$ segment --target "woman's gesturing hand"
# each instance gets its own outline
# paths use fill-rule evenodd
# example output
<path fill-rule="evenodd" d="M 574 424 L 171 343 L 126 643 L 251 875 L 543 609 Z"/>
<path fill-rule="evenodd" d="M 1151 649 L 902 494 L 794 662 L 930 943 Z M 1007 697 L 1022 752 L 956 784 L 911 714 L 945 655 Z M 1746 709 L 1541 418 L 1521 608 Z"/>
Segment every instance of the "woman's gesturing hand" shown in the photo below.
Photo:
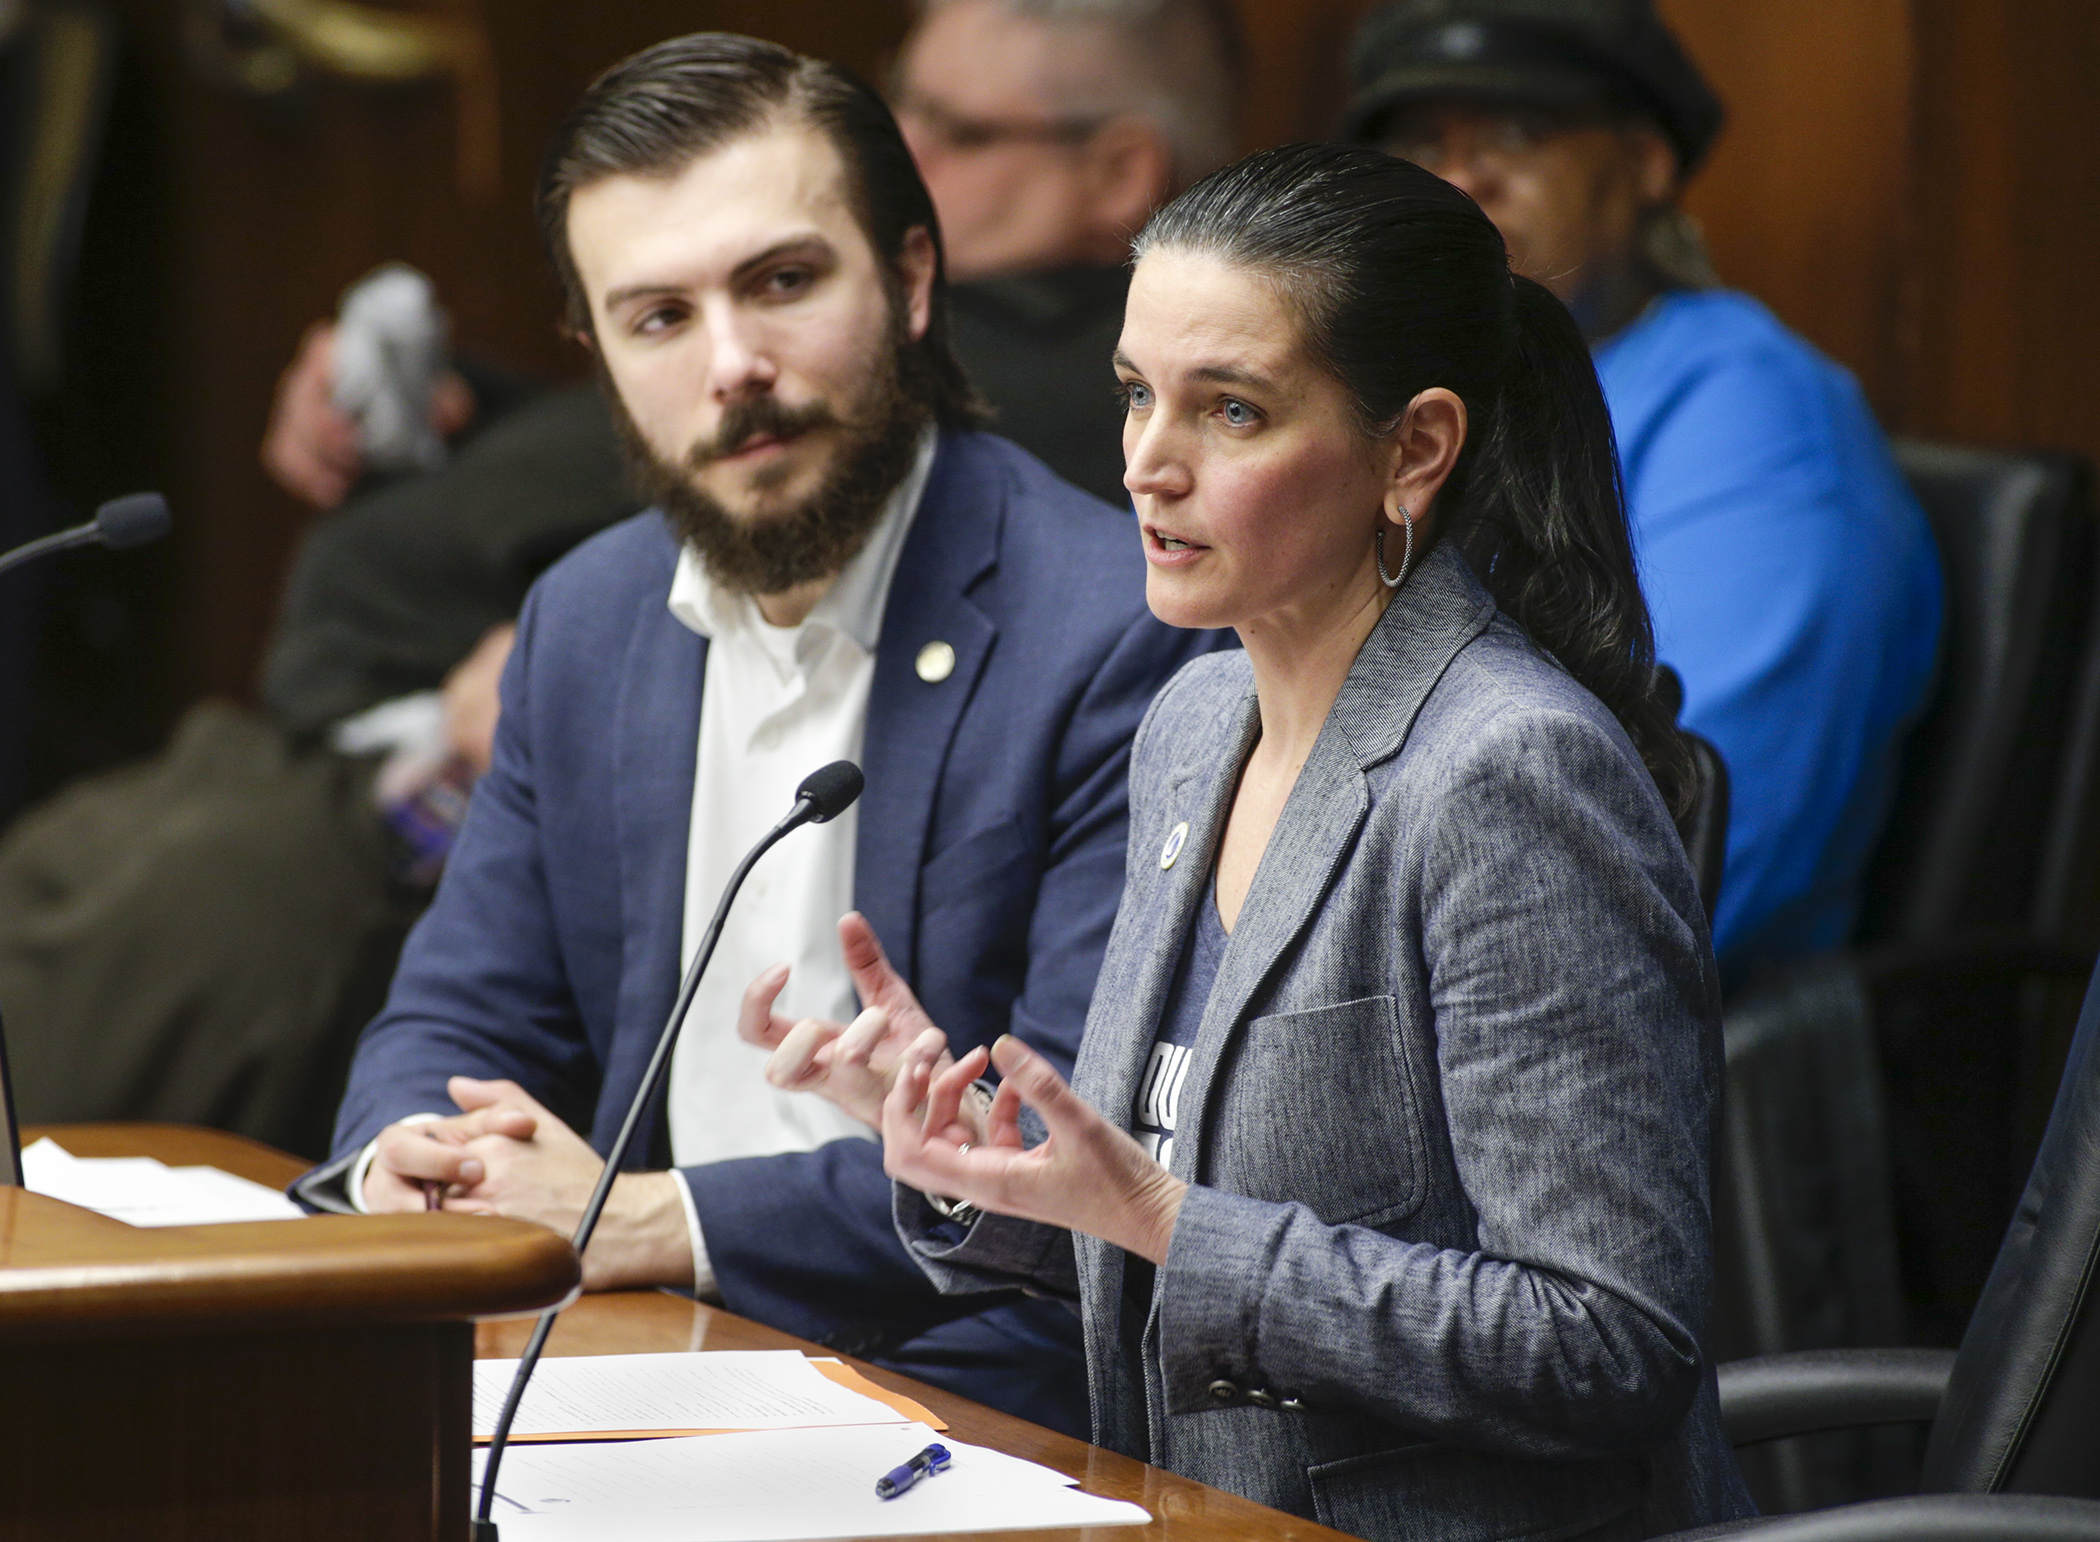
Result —
<path fill-rule="evenodd" d="M 880 1116 L 889 1175 L 927 1193 L 969 1201 L 982 1209 L 1086 1232 L 1159 1264 L 1164 1262 L 1186 1186 L 1145 1154 L 1136 1141 L 1078 1097 L 1045 1059 L 1010 1034 L 951 1063 L 938 1030 L 920 1036 L 905 1049 Z M 990 1062 L 1004 1078 L 979 1134 L 968 1090 Z M 1034 1148 L 1023 1148 L 1018 1112 L 1024 1102 L 1042 1118 L 1048 1137 Z"/>
<path fill-rule="evenodd" d="M 792 1021 L 774 1013 L 772 1007 L 788 978 L 788 967 L 780 964 L 760 975 L 745 992 L 737 1032 L 748 1043 L 773 1051 L 764 1072 L 770 1084 L 783 1089 L 816 1092 L 870 1126 L 880 1126 L 882 1106 L 902 1050 L 927 1031 L 939 1033 L 907 984 L 889 962 L 871 927 L 859 913 L 850 913 L 838 924 L 844 956 L 865 1009 L 847 1026 L 821 1017 Z"/>

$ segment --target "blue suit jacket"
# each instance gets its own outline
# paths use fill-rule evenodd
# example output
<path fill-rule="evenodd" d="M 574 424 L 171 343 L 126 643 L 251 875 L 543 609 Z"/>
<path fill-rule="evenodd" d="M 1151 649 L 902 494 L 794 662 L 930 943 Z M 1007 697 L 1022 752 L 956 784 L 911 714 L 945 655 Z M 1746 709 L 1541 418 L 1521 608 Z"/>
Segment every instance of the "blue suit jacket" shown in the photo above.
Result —
<path fill-rule="evenodd" d="M 1070 1069 L 1121 889 L 1130 740 L 1156 689 L 1215 636 L 1172 630 L 1150 617 L 1132 519 L 1063 483 L 1018 448 L 983 434 L 944 434 L 885 609 L 868 712 L 854 895 L 898 967 L 961 1049 L 1012 1030 Z M 433 906 L 408 941 L 387 1007 L 360 1042 L 335 1135 L 339 1159 L 406 1114 L 449 1109 L 448 1075 L 513 1078 L 606 1150 L 635 1091 L 678 987 L 687 845 L 706 645 L 665 608 L 677 546 L 653 512 L 613 527 L 564 558 L 531 592 L 504 680 L 496 748 Z M 686 1170 L 720 1288 L 730 1309 L 802 1335 L 870 1353 L 956 1315 L 898 1243 L 877 1144 L 846 1139 L 812 1152 L 722 1162 Z M 920 647 L 938 638 L 956 650 L 953 674 L 930 685 L 913 668 Z M 660 1107 L 645 1127 L 631 1166 L 665 1167 L 669 1144 Z"/>

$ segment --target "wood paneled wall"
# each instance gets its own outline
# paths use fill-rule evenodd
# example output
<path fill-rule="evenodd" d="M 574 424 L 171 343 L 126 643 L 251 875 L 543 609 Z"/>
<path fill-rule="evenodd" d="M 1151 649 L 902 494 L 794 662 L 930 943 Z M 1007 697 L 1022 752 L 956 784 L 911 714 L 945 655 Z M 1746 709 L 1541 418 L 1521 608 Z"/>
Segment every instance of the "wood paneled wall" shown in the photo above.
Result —
<path fill-rule="evenodd" d="M 1910 240 L 1912 41 L 1909 0 L 1843 0 L 1821 5 L 1792 0 L 1754 6 L 1720 0 L 1664 0 L 1663 9 L 1730 109 L 1730 123 L 1689 191 L 1688 204 L 1704 226 L 1723 279 L 1762 297 L 1788 322 L 1854 371 L 1885 414 L 1901 400 L 1904 264 Z"/>
<path fill-rule="evenodd" d="M 1722 272 L 1855 371 L 1891 427 L 1950 439 L 2069 447 L 2100 460 L 2100 421 L 2093 408 L 2100 305 L 2088 280 L 2100 217 L 2100 4 L 2076 0 L 1660 0 L 1730 106 L 1731 125 L 1690 195 Z M 132 31 L 155 125 L 156 233 L 150 255 L 156 333 L 133 352 L 152 373 L 154 463 L 182 518 L 158 658 L 163 716 L 200 693 L 246 694 L 302 515 L 261 476 L 255 454 L 272 385 L 305 323 L 329 310 L 343 284 L 388 256 L 412 260 L 439 279 L 463 343 L 528 368 L 558 373 L 578 366 L 552 329 L 552 299 L 527 212 L 533 170 L 547 130 L 597 68 L 653 39 L 702 25 L 754 30 L 872 71 L 906 26 L 908 0 L 843 5 L 831 0 L 492 0 L 485 6 L 501 76 L 503 172 L 494 204 L 463 205 L 453 181 L 453 121 L 444 93 L 322 85 L 287 104 L 255 103 L 204 84 L 181 58 L 172 6 L 161 0 L 115 0 Z M 1245 109 L 1248 145 L 1326 133 L 1341 105 L 1340 53 L 1367 0 L 1242 0 L 1254 67 Z"/>
<path fill-rule="evenodd" d="M 1900 422 L 1943 437 L 2071 448 L 2100 463 L 2100 105 L 2100 7 L 2091 0 L 1914 0 L 1917 46 L 1912 263 L 1907 279 L 1912 298 Z"/>
<path fill-rule="evenodd" d="M 1725 281 L 1752 293 L 1856 375 L 1894 430 L 1979 443 L 2072 449 L 2100 463 L 2100 288 L 2093 281 L 2100 244 L 2100 5 L 2080 0 L 1661 0 L 1658 5 L 1729 106 L 1729 125 L 1688 193 Z M 1242 0 L 1257 68 L 1248 103 L 1249 145 L 1325 133 L 1340 107 L 1340 49 L 1371 0 Z"/>

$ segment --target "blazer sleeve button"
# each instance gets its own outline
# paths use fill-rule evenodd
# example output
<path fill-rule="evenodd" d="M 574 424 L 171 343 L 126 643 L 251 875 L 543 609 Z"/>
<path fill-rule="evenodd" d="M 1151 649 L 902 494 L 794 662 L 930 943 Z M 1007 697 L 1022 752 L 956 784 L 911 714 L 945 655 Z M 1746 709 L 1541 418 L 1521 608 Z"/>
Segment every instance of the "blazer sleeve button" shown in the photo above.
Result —
<path fill-rule="evenodd" d="M 1249 1391 L 1247 1395 L 1249 1401 L 1259 1407 L 1267 1409 L 1273 1409 L 1279 1407 L 1279 1401 L 1268 1389 L 1257 1388 Z"/>
<path fill-rule="evenodd" d="M 1233 1401 L 1241 1395 L 1239 1388 L 1230 1380 L 1218 1379 L 1209 1384 L 1208 1393 L 1213 1400 L 1221 1404 Z"/>
<path fill-rule="evenodd" d="M 1302 1399 L 1294 1397 L 1289 1397 L 1282 1400 L 1278 1406 L 1284 1411 L 1301 1412 L 1305 1411 L 1306 1406 Z"/>

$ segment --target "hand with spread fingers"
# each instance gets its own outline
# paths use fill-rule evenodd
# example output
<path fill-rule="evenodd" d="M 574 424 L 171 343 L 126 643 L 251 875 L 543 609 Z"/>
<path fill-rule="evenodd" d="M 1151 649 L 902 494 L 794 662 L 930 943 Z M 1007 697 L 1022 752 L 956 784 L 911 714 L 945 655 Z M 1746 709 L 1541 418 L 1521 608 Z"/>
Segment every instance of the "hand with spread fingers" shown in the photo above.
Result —
<path fill-rule="evenodd" d="M 968 1201 L 983 1210 L 1085 1232 L 1159 1264 L 1164 1263 L 1187 1186 L 1147 1155 L 1135 1139 L 1077 1096 L 1049 1062 L 1011 1034 L 951 1062 L 939 1029 L 929 1029 L 906 1048 L 881 1113 L 886 1169 L 892 1177 L 930 1194 Z M 1004 1077 L 988 1112 L 978 1114 L 968 1091 L 990 1064 Z M 1025 1147 L 1018 1117 L 1024 1103 L 1041 1117 L 1048 1137 L 1035 1147 Z"/>
<path fill-rule="evenodd" d="M 818 1093 L 871 1127 L 880 1127 L 883 1107 L 902 1051 L 933 1024 L 909 986 L 889 962 L 871 926 L 861 914 L 850 913 L 838 924 L 842 950 L 864 1008 L 849 1026 L 816 1017 L 793 1021 L 774 1013 L 773 1006 L 788 979 L 787 965 L 776 966 L 760 975 L 747 990 L 739 1016 L 738 1034 L 746 1043 L 773 1051 L 764 1072 L 770 1084 L 783 1089 Z"/>

